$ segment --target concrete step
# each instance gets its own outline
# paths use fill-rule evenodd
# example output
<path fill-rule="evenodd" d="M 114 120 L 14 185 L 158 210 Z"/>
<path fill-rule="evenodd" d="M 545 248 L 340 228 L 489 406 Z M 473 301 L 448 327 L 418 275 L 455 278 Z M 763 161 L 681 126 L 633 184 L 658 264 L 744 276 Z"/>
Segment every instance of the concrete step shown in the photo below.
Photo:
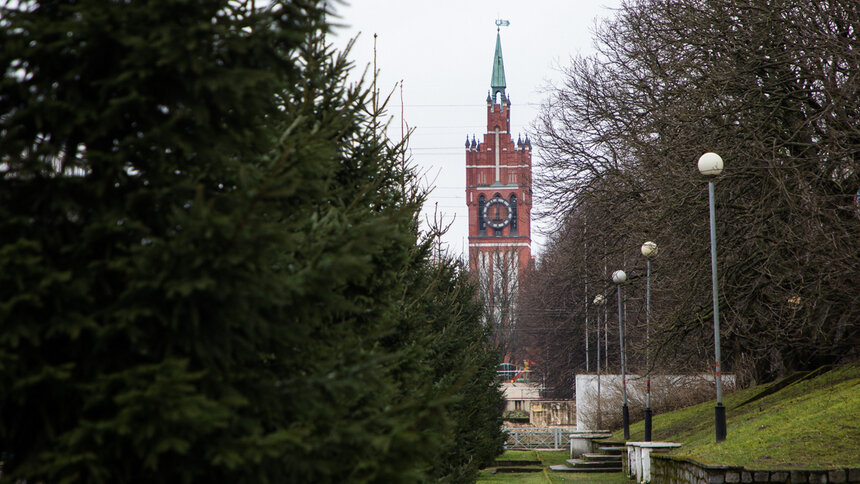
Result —
<path fill-rule="evenodd" d="M 497 459 L 494 463 L 493 467 L 511 467 L 534 466 L 540 466 L 542 463 L 538 460 L 503 460 Z"/>
<path fill-rule="evenodd" d="M 597 443 L 604 446 L 615 447 L 620 447 L 624 448 L 626 446 L 626 442 L 624 441 L 601 440 L 597 442 Z"/>
<path fill-rule="evenodd" d="M 495 473 L 518 473 L 539 472 L 543 470 L 543 468 L 539 466 L 524 467 L 522 466 L 506 466 L 504 467 L 497 467 L 493 468 Z"/>
<path fill-rule="evenodd" d="M 611 462 L 621 462 L 621 454 L 611 454 L 585 453 L 581 455 L 582 460 L 590 461 Z"/>
<path fill-rule="evenodd" d="M 625 450 L 626 452 L 626 447 L 610 446 L 602 446 L 597 449 L 602 453 L 610 455 L 621 455 Z"/>
<path fill-rule="evenodd" d="M 550 466 L 550 470 L 557 472 L 574 473 L 617 473 L 621 472 L 621 467 L 587 467 L 589 468 L 572 467 L 565 465 L 554 465 Z"/>
<path fill-rule="evenodd" d="M 621 461 L 613 462 L 587 461 L 580 459 L 570 459 L 566 461 L 568 466 L 572 467 L 581 468 L 593 468 L 616 467 L 621 468 Z"/>

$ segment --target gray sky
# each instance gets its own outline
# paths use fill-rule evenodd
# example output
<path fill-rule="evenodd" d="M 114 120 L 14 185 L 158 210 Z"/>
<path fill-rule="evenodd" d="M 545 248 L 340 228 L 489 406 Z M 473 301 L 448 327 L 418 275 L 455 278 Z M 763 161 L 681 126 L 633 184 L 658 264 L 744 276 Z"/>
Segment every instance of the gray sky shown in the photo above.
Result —
<path fill-rule="evenodd" d="M 358 76 L 373 59 L 373 37 L 376 33 L 377 68 L 381 71 L 377 83 L 384 97 L 403 80 L 404 118 L 409 127 L 415 128 L 409 144 L 413 162 L 423 175 L 427 186 L 434 187 L 423 214 L 431 218 L 436 205 L 446 221 L 454 223 L 443 240 L 452 254 L 458 257 L 468 245 L 467 211 L 465 203 L 465 138 L 474 134 L 480 138 L 486 127 L 485 100 L 489 89 L 496 35 L 496 18 L 510 20 L 510 26 L 500 28 L 508 95 L 511 99 L 511 130 L 515 140 L 518 134 L 526 135 L 538 113 L 547 83 L 559 80 L 558 66 L 566 66 L 572 56 L 593 53 L 592 34 L 596 19 L 610 17 L 621 0 L 549 0 L 545 1 L 483 0 L 439 0 L 432 2 L 413 0 L 353 0 L 350 5 L 337 4 L 336 9 L 341 18 L 335 21 L 345 25 L 331 40 L 339 47 L 361 32 L 352 52 Z M 390 136 L 399 140 L 401 124 L 400 88 L 396 88 L 390 103 L 389 114 L 393 116 Z M 539 231 L 546 225 L 532 216 L 532 254 L 540 254 L 545 238 Z M 536 149 L 533 155 L 533 165 L 537 165 L 541 153 Z M 535 201 L 540 204 L 540 192 L 536 190 Z"/>

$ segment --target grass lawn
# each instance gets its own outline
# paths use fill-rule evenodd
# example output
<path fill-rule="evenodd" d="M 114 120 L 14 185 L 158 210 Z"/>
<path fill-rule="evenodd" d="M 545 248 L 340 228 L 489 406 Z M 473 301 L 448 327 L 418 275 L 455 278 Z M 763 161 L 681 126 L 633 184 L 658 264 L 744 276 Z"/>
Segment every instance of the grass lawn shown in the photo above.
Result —
<path fill-rule="evenodd" d="M 586 483 L 630 484 L 630 481 L 621 473 L 612 473 L 600 474 L 596 473 L 584 474 L 565 474 L 553 472 L 547 469 L 550 465 L 563 464 L 569 457 L 568 451 L 506 451 L 497 459 L 514 461 L 519 460 L 540 460 L 542 469 L 538 472 L 522 473 L 504 473 L 492 474 L 486 471 L 482 471 L 477 481 L 479 483 L 498 483 L 539 484 L 575 482 Z"/>
<path fill-rule="evenodd" d="M 508 473 L 490 474 L 482 470 L 476 483 L 502 483 L 535 484 L 545 484 L 553 481 L 550 481 L 544 471 L 532 473 Z"/>
<path fill-rule="evenodd" d="M 511 450 L 503 452 L 503 455 L 498 457 L 497 460 L 516 461 L 535 461 L 539 460 L 539 458 L 536 451 L 530 450 Z"/>
<path fill-rule="evenodd" d="M 672 452 L 673 455 L 690 456 L 707 463 L 744 466 L 750 469 L 821 469 L 860 466 L 860 456 L 856 446 L 860 439 L 860 424 L 856 419 L 860 405 L 860 364 L 851 364 L 836 368 L 817 377 L 793 383 L 776 392 L 749 403 L 744 402 L 766 390 L 772 384 L 755 387 L 724 396 L 724 404 L 727 408 L 727 440 L 716 445 L 714 431 L 714 401 L 660 415 L 658 409 L 654 409 L 652 439 L 682 442 L 684 446 Z M 643 422 L 638 422 L 631 426 L 631 441 L 642 440 L 644 431 Z M 618 430 L 612 438 L 623 441 L 622 432 Z"/>

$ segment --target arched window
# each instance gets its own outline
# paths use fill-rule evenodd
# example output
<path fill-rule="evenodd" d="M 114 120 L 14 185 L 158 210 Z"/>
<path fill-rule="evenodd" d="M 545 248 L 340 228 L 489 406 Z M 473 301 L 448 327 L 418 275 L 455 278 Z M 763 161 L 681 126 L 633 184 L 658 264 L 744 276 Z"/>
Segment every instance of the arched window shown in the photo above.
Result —
<path fill-rule="evenodd" d="M 517 229 L 517 199 L 516 195 L 512 194 L 510 196 L 510 201 L 511 221 L 510 223 L 511 227 L 511 234 L 516 233 Z"/>
<path fill-rule="evenodd" d="M 484 208 L 486 204 L 486 198 L 484 194 L 480 194 L 478 200 L 478 212 L 479 228 L 478 226 L 480 232 L 484 232 L 486 229 L 486 221 L 484 217 Z"/>

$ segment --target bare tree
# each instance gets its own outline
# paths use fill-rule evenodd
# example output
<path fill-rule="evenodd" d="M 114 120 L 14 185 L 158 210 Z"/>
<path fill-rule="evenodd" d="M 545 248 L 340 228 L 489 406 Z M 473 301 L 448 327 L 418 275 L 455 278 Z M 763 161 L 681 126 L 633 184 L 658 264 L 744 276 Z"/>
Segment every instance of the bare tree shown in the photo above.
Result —
<path fill-rule="evenodd" d="M 520 361 L 523 355 L 518 352 L 515 343 L 517 333 L 518 319 L 517 314 L 520 286 L 520 259 L 518 251 L 514 248 L 507 248 L 500 250 L 478 252 L 477 264 L 478 286 L 479 295 L 484 302 L 484 321 L 491 329 L 493 341 L 499 348 L 502 356 L 509 361 Z"/>
<path fill-rule="evenodd" d="M 654 263 L 653 319 L 655 364 L 701 366 L 712 350 L 706 185 L 694 166 L 702 152 L 717 151 L 726 161 L 725 173 L 717 182 L 717 231 L 725 364 L 748 380 L 770 379 L 785 372 L 857 356 L 860 339 L 860 292 L 851 276 L 860 268 L 860 219 L 856 202 L 860 179 L 860 51 L 857 47 L 860 6 L 855 0 L 747 0 L 637 0 L 624 3 L 616 17 L 597 30 L 598 55 L 571 60 L 562 84 L 553 88 L 534 129 L 542 157 L 537 184 L 551 199 L 560 228 L 544 259 L 569 261 L 572 254 L 587 251 L 586 267 L 568 274 L 569 279 L 599 273 L 606 263 L 632 274 L 627 305 L 632 365 L 640 365 L 642 305 L 636 301 L 644 265 L 637 248 L 647 239 L 660 243 L 661 255 Z M 588 223 L 587 235 L 570 228 Z M 584 317 L 570 323 L 582 326 Z"/>

